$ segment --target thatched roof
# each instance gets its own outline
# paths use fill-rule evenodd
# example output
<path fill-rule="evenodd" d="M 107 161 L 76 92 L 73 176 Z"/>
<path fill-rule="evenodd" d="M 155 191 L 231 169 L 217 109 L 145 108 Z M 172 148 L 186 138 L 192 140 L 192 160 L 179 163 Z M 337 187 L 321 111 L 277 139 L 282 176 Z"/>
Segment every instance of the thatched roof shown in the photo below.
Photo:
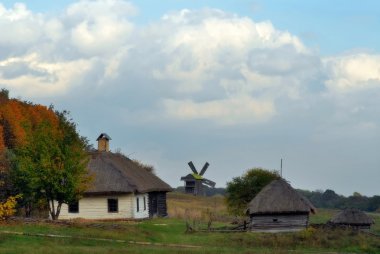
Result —
<path fill-rule="evenodd" d="M 95 177 L 94 181 L 86 194 L 118 193 L 130 193 L 134 192 L 143 193 L 155 191 L 170 191 L 173 189 L 158 177 L 150 170 L 146 168 L 126 157 L 120 154 L 116 154 L 109 152 L 101 152 L 98 151 L 90 153 L 90 159 L 88 165 L 89 172 Z"/>
<path fill-rule="evenodd" d="M 374 224 L 374 220 L 362 211 L 359 210 L 354 208 L 349 208 L 351 209 L 346 209 L 342 211 L 333 217 L 330 221 L 330 222 L 335 224 L 354 225 L 363 225 Z"/>
<path fill-rule="evenodd" d="M 297 213 L 310 212 L 315 213 L 316 209 L 309 201 L 290 186 L 286 181 L 282 179 L 278 179 L 273 181 L 263 188 L 256 196 L 248 205 L 248 210 L 249 214 L 264 214 L 287 213 Z"/>

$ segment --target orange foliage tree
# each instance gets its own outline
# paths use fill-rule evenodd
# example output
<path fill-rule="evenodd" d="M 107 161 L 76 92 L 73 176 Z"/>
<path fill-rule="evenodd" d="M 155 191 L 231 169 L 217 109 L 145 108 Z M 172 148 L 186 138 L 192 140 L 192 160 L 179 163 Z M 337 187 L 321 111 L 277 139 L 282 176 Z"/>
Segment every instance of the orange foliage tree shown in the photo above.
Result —
<path fill-rule="evenodd" d="M 28 217 L 32 209 L 33 204 L 42 199 L 46 201 L 52 219 L 58 219 L 61 205 L 78 199 L 86 188 L 91 179 L 86 171 L 87 157 L 85 150 L 88 141 L 77 133 L 75 124 L 69 117 L 67 112 L 54 111 L 53 107 L 47 107 L 9 98 L 8 91 L 3 89 L 0 93 L 0 157 L 7 158 L 9 162 L 0 163 L 0 185 L 2 179 L 11 179 L 13 193 L 22 193 L 21 201 Z M 6 200 L 7 196 L 1 199 Z M 11 177 L 6 177 L 7 173 Z"/>

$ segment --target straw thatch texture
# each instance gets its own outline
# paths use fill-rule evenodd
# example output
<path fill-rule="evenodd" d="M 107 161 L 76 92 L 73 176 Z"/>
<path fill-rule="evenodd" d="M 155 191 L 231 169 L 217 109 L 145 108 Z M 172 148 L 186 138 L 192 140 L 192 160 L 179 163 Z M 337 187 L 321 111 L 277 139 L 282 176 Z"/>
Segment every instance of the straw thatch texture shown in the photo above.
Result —
<path fill-rule="evenodd" d="M 349 208 L 351 209 L 346 209 L 342 211 L 335 216 L 329 221 L 334 224 L 351 225 L 355 226 L 356 225 L 369 225 L 374 224 L 374 220 L 362 211 L 359 210 L 354 208 Z"/>
<path fill-rule="evenodd" d="M 316 209 L 309 201 L 290 186 L 286 181 L 282 179 L 278 179 L 273 181 L 261 190 L 254 199 L 250 202 L 248 206 L 248 210 L 249 214 L 264 214 L 287 213 L 315 213 Z"/>
<path fill-rule="evenodd" d="M 116 154 L 109 152 L 92 152 L 90 155 L 90 160 L 88 164 L 89 173 L 95 176 L 94 182 L 86 194 L 120 193 L 131 193 L 136 192 L 140 193 L 155 192 L 153 191 L 163 192 L 172 191 L 171 187 L 150 171 L 140 166 L 135 162 L 120 154 Z"/>

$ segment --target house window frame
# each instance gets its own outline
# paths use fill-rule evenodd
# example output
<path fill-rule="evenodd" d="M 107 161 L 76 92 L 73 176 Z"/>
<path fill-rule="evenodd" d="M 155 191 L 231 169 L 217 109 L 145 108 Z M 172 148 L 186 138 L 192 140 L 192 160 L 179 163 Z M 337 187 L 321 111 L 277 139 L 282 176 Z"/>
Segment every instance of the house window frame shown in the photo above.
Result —
<path fill-rule="evenodd" d="M 139 202 L 139 197 L 136 197 L 136 211 L 139 212 L 140 211 Z"/>
<path fill-rule="evenodd" d="M 73 202 L 69 204 L 68 205 L 68 213 L 77 213 L 75 214 L 79 213 L 79 201 L 74 201 L 76 202 Z"/>
<path fill-rule="evenodd" d="M 116 198 L 109 198 L 108 197 L 107 202 L 108 213 L 118 213 L 119 211 L 118 199 Z M 116 202 L 114 203 L 112 205 L 112 202 Z"/>
<path fill-rule="evenodd" d="M 144 210 L 145 212 L 146 210 L 146 197 L 144 196 L 143 198 Z"/>

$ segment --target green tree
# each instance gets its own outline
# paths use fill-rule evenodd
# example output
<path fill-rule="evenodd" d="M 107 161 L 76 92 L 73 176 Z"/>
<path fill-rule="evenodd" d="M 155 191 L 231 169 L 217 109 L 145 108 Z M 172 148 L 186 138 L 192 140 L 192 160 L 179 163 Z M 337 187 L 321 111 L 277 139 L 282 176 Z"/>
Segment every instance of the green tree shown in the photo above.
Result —
<path fill-rule="evenodd" d="M 86 143 L 84 138 L 80 137 L 76 130 L 76 126 L 72 119 L 68 119 L 68 112 L 56 112 L 59 122 L 58 128 L 54 128 L 49 122 L 43 122 L 38 125 L 26 144 L 20 148 L 15 149 L 15 153 L 12 170 L 12 177 L 14 184 L 19 190 L 23 197 L 24 204 L 32 204 L 42 198 L 47 202 L 49 209 L 50 216 L 54 220 L 58 219 L 60 212 L 63 203 L 69 203 L 79 199 L 90 183 L 91 179 L 86 168 L 87 162 L 87 155 L 85 151 Z"/>
<path fill-rule="evenodd" d="M 236 215 L 242 215 L 244 214 L 248 204 L 261 190 L 264 187 L 272 181 L 280 177 L 277 171 L 273 171 L 267 170 L 260 168 L 254 168 L 249 170 L 242 176 L 233 178 L 232 181 L 227 183 L 226 194 L 226 200 L 229 212 Z"/>
<path fill-rule="evenodd" d="M 9 101 L 9 91 L 3 88 L 0 90 L 0 104 L 6 102 L 8 99 Z"/>
<path fill-rule="evenodd" d="M 380 210 L 380 196 L 376 195 L 374 196 L 369 199 L 368 206 L 368 211 L 373 212 L 378 210 L 379 208 Z"/>

